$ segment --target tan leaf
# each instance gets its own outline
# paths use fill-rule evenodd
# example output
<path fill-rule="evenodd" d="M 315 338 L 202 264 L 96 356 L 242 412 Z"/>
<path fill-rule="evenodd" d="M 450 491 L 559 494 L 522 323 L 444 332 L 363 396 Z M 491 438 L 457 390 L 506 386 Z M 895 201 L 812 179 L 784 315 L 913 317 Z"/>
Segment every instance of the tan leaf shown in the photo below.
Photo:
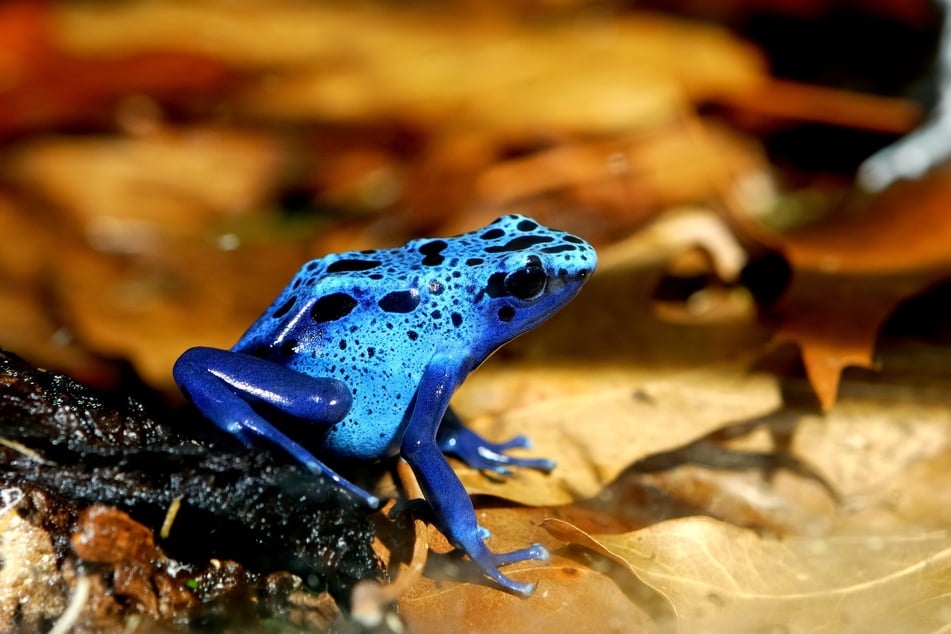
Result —
<path fill-rule="evenodd" d="M 688 518 L 661 523 L 629 534 L 590 536 L 563 522 L 552 521 L 545 523 L 560 539 L 571 540 L 626 565 L 640 579 L 664 595 L 674 607 L 679 631 L 732 632 L 778 630 L 788 632 L 943 632 L 951 612 L 951 600 L 947 593 L 947 581 L 951 573 L 951 538 L 945 531 L 911 536 L 867 536 L 820 538 L 801 537 L 777 540 L 707 518 Z"/>
<path fill-rule="evenodd" d="M 534 403 L 509 411 L 494 420 L 484 419 L 474 421 L 472 426 L 487 437 L 501 439 L 524 433 L 533 440 L 532 454 L 557 460 L 558 467 L 549 475 L 521 469 L 511 477 L 503 480 L 492 479 L 472 469 L 460 467 L 457 471 L 470 492 L 490 494 L 527 504 L 545 506 L 564 504 L 595 495 L 634 462 L 649 455 L 676 448 L 728 424 L 762 416 L 778 408 L 782 399 L 772 377 L 760 375 L 748 376 L 718 368 L 680 376 L 675 379 L 607 389 Z"/>
<path fill-rule="evenodd" d="M 631 601 L 610 576 L 556 553 L 549 562 L 528 562 L 506 567 L 502 571 L 516 579 L 537 583 L 535 593 L 527 599 L 504 593 L 481 580 L 477 574 L 465 577 L 466 582 L 450 581 L 438 572 L 431 572 L 399 600 L 400 610 L 412 631 L 419 634 L 451 632 L 496 633 L 501 631 L 530 632 L 651 632 L 658 631 L 645 609 Z M 503 551 L 526 547 L 532 541 L 540 542 L 552 551 L 562 545 L 536 525 L 542 515 L 517 509 L 479 509 L 479 521 L 493 532 L 493 537 L 489 543 L 493 550 Z M 437 533 L 434 537 L 444 551 L 446 546 Z"/>
<path fill-rule="evenodd" d="M 229 348 L 305 260 L 300 245 L 265 243 L 245 245 L 235 250 L 208 249 L 207 244 L 178 242 L 177 248 L 149 257 L 129 257 L 96 253 L 88 249 L 76 248 L 62 250 L 56 292 L 73 331 L 82 342 L 103 354 L 130 360 L 142 377 L 153 385 L 172 388 L 171 368 L 176 358 L 188 347 L 202 345 Z"/>
<path fill-rule="evenodd" d="M 880 382 L 875 384 L 874 398 L 868 396 L 868 385 L 850 385 L 850 390 L 834 409 L 824 415 L 805 415 L 800 418 L 792 446 L 793 452 L 809 462 L 842 497 L 842 507 L 839 513 L 823 522 L 833 521 L 834 532 L 877 531 L 883 533 L 899 530 L 913 534 L 925 528 L 943 528 L 947 526 L 942 499 L 945 491 L 951 491 L 951 471 L 942 467 L 951 448 L 951 415 L 946 388 Z"/>

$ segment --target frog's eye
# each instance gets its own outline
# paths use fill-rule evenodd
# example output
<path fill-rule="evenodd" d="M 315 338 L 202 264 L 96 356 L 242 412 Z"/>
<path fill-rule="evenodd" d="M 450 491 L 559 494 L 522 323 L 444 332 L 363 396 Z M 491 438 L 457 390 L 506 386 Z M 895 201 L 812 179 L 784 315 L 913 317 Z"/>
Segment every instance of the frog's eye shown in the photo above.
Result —
<path fill-rule="evenodd" d="M 506 277 L 504 283 L 505 288 L 508 294 L 522 300 L 529 300 L 537 298 L 545 289 L 547 282 L 547 276 L 543 268 L 534 262 L 530 262 L 528 265 L 513 272 Z"/>

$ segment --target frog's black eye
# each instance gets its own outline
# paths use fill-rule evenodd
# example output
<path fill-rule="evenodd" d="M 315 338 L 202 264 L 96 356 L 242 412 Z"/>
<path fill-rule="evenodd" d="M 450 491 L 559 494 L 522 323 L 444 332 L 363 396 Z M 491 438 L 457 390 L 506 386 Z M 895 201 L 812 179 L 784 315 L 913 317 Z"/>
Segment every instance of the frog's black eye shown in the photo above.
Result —
<path fill-rule="evenodd" d="M 506 277 L 504 283 L 505 288 L 508 294 L 522 300 L 529 300 L 537 298 L 545 289 L 547 282 L 547 276 L 543 268 L 534 262 L 530 262 L 528 265 L 513 272 Z"/>

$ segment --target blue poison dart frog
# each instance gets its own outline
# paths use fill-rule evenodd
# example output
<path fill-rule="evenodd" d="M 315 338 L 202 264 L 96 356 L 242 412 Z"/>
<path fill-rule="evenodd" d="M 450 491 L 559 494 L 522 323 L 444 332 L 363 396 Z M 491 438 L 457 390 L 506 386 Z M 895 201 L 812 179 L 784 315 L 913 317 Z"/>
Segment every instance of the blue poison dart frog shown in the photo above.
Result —
<path fill-rule="evenodd" d="M 478 525 L 470 498 L 443 454 L 451 454 L 474 468 L 509 475 L 511 466 L 551 471 L 553 461 L 507 456 L 508 449 L 530 447 L 525 436 L 493 444 L 462 425 L 447 405 L 464 379 L 500 346 L 551 317 L 575 296 L 597 265 L 594 248 L 575 236 L 544 227 L 524 216 L 508 215 L 479 230 L 450 238 L 413 240 L 401 248 L 337 253 L 307 263 L 230 351 L 201 347 L 189 349 L 175 363 L 174 376 L 181 389 L 211 422 L 247 443 L 258 438 L 277 445 L 310 470 L 327 477 L 375 508 L 380 501 L 328 468 L 315 454 L 347 459 L 374 460 L 399 454 L 412 467 L 441 531 L 492 579 L 509 591 L 528 596 L 535 586 L 505 577 L 497 567 L 518 561 L 547 559 L 549 553 L 540 545 L 504 554 L 492 553 L 484 542 L 489 533 Z M 280 423 L 268 421 L 268 410 L 281 412 Z"/>

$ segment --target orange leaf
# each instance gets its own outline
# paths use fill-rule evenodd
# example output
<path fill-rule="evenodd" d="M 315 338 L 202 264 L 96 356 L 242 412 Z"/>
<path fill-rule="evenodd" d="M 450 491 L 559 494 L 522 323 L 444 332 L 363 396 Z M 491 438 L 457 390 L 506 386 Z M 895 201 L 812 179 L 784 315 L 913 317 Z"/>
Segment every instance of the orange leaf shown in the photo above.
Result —
<path fill-rule="evenodd" d="M 947 212 L 947 201 L 951 193 L 951 170 L 938 170 L 920 181 L 897 184 L 876 198 L 862 200 L 839 212 L 833 220 L 779 239 L 778 247 L 791 264 L 793 275 L 791 286 L 766 317 L 776 325 L 775 343 L 790 342 L 799 346 L 808 377 L 824 410 L 834 405 L 842 370 L 848 366 L 872 367 L 874 346 L 880 328 L 899 303 L 951 274 L 951 216 Z"/>

